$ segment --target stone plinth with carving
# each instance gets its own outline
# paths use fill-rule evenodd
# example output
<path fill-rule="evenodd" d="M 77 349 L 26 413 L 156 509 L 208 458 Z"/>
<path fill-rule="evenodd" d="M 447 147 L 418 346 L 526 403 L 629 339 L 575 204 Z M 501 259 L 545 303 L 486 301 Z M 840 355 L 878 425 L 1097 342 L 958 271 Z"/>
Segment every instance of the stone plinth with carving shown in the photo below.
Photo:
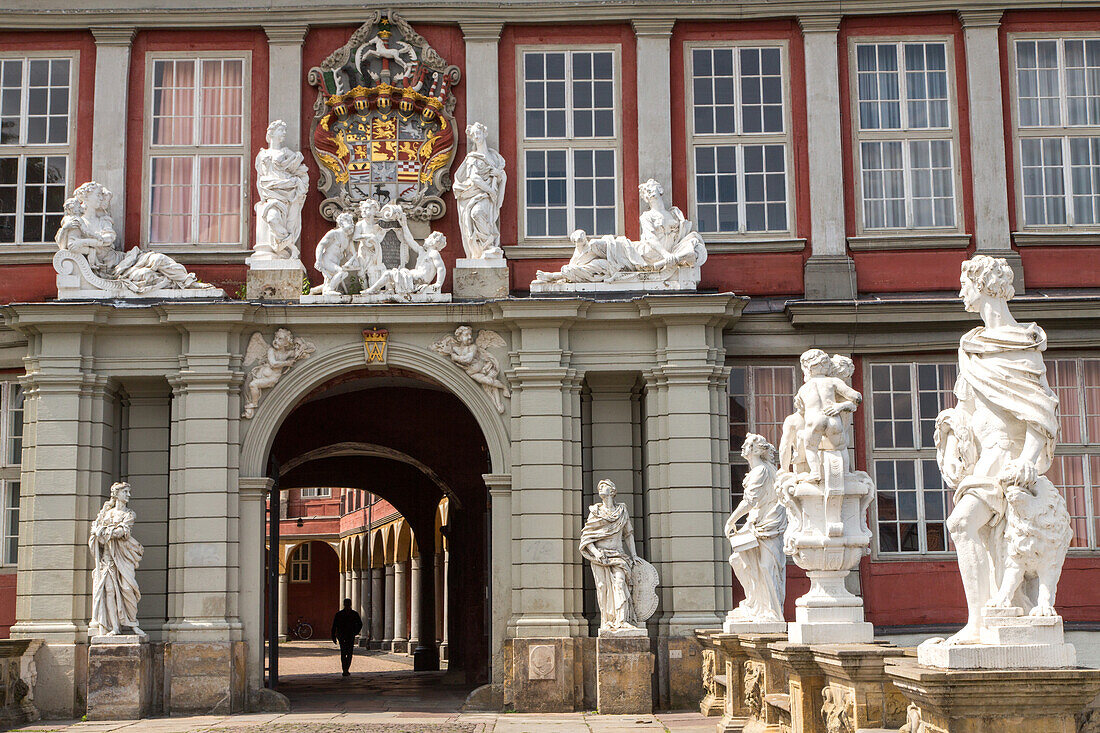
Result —
<path fill-rule="evenodd" d="M 609 235 L 589 238 L 583 230 L 574 231 L 571 237 L 575 250 L 568 264 L 556 272 L 539 271 L 530 286 L 531 294 L 595 292 L 695 291 L 701 276 L 701 268 L 707 257 L 705 242 L 677 207 L 667 208 L 663 200 L 663 190 L 660 184 L 651 179 L 639 186 L 640 195 L 647 209 L 640 217 L 641 239 L 633 241 L 623 236 Z"/>
<path fill-rule="evenodd" d="M 153 697 L 153 648 L 144 636 L 130 635 L 93 636 L 88 647 L 88 683 L 87 714 L 88 720 L 127 720 L 143 718 L 152 713 Z"/>
<path fill-rule="evenodd" d="M 947 523 L 955 544 L 968 608 L 968 621 L 962 630 L 948 639 L 931 639 L 918 647 L 920 664 L 953 669 L 1055 668 L 1075 665 L 1075 648 L 1065 643 L 1061 619 L 1055 609 L 1056 589 L 1072 535 L 1065 499 L 1045 474 L 1051 465 L 1059 429 L 1058 400 L 1049 386 L 1042 354 L 1047 345 L 1046 334 L 1037 324 L 1018 324 L 1007 306 L 1014 294 L 1012 269 L 1005 260 L 978 255 L 962 264 L 960 295 L 966 310 L 979 315 L 984 323 L 961 337 L 958 377 L 953 391 L 958 404 L 941 412 L 936 421 L 937 460 L 945 483 L 954 490 L 953 509 Z"/>
<path fill-rule="evenodd" d="M 862 600 L 845 587 L 845 579 L 868 551 L 871 533 L 867 523 L 867 510 L 876 493 L 873 481 L 865 472 L 851 470 L 849 452 L 852 445 L 852 415 L 863 398 L 849 383 L 854 369 L 851 360 L 840 355 L 832 358 L 818 348 L 805 352 L 800 360 L 805 380 L 795 398 L 796 412 L 785 420 L 780 450 L 779 497 L 789 513 L 784 549 L 807 574 L 811 584 L 808 592 L 796 601 L 796 620 L 788 626 L 791 643 L 840 643 L 871 642 L 874 628 L 864 620 Z"/>

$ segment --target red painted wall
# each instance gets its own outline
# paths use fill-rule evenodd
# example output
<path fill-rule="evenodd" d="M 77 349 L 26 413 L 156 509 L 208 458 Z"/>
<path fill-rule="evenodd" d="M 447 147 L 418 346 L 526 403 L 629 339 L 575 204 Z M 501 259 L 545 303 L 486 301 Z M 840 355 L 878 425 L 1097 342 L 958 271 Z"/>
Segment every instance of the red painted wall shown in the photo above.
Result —
<path fill-rule="evenodd" d="M 333 615 L 339 610 L 339 571 L 337 554 L 328 543 L 314 541 L 310 543 L 311 563 L 310 582 L 306 583 L 288 582 L 287 614 L 288 626 L 293 626 L 299 616 L 312 625 L 314 630 L 313 639 L 329 639 Z"/>
<path fill-rule="evenodd" d="M 15 602 L 16 598 L 16 570 L 12 568 L 0 573 L 0 638 L 9 638 L 11 626 L 15 624 L 16 616 Z"/>

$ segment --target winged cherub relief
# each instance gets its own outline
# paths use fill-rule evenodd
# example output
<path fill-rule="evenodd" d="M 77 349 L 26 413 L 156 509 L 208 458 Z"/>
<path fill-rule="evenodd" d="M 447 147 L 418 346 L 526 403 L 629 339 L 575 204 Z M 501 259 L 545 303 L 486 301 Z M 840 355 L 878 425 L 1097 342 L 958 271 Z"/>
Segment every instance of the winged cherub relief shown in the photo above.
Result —
<path fill-rule="evenodd" d="M 275 333 L 269 346 L 260 332 L 253 334 L 247 347 L 244 362 L 246 369 L 251 365 L 247 384 L 246 401 L 242 411 L 242 417 L 246 419 L 252 418 L 260 400 L 263 390 L 273 387 L 279 380 L 283 374 L 299 361 L 307 357 L 315 351 L 315 346 L 304 339 L 294 337 L 290 330 L 281 327 Z"/>
<path fill-rule="evenodd" d="M 492 400 L 498 411 L 503 414 L 504 410 L 503 398 L 510 397 L 510 392 L 507 386 L 500 378 L 500 362 L 490 353 L 489 349 L 507 346 L 505 340 L 494 331 L 481 330 L 475 341 L 472 329 L 468 326 L 459 326 L 453 335 L 446 335 L 432 345 L 432 350 L 448 357 L 478 383 Z"/>

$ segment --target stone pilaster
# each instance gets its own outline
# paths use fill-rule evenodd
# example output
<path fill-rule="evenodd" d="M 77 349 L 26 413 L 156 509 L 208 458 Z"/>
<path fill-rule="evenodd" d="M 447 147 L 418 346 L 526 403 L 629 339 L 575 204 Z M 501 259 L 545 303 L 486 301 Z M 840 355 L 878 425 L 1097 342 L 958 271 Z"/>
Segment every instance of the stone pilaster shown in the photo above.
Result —
<path fill-rule="evenodd" d="M 670 39 L 675 21 L 671 19 L 637 19 L 632 22 L 636 37 L 637 65 L 637 87 L 642 98 L 649 100 L 663 100 L 671 98 L 670 54 Z M 667 196 L 672 196 L 672 147 L 671 116 L 664 104 L 650 102 L 638 105 L 638 140 L 639 174 L 640 180 L 655 179 L 662 185 Z"/>
<path fill-rule="evenodd" d="M 385 572 L 383 567 L 376 567 L 371 570 L 372 579 L 371 616 L 371 648 L 379 648 L 385 632 L 384 625 L 385 613 L 384 609 L 385 591 Z"/>
<path fill-rule="evenodd" d="M 460 23 L 465 43 L 465 54 L 466 62 L 463 81 L 467 103 L 467 123 L 480 122 L 487 126 L 487 140 L 490 147 L 499 148 L 499 103 L 498 48 L 503 22 L 486 20 Z"/>
<path fill-rule="evenodd" d="M 309 26 L 305 24 L 273 24 L 263 26 L 268 39 L 269 57 L 268 120 L 282 119 L 287 125 L 287 135 L 284 145 L 293 150 L 299 150 L 301 145 L 302 89 L 306 82 L 302 67 L 302 46 Z"/>
<path fill-rule="evenodd" d="M 407 623 L 408 619 L 407 590 L 408 560 L 395 563 L 393 608 L 394 618 L 394 633 L 392 647 L 393 653 L 406 653 L 408 649 Z"/>
<path fill-rule="evenodd" d="M 394 582 L 395 574 L 395 566 L 391 564 L 385 566 L 384 581 L 383 620 L 382 648 L 385 652 L 390 650 L 394 639 L 394 600 L 395 586 Z"/>
<path fill-rule="evenodd" d="M 243 638 L 247 645 L 247 682 L 250 693 L 263 687 L 264 677 L 265 610 L 264 575 L 264 556 L 256 549 L 265 547 L 266 529 L 266 501 L 273 484 L 272 479 L 265 477 L 242 478 L 239 482 L 240 520 L 240 535 L 242 547 L 249 548 L 240 555 L 240 603 Z M 280 609 L 279 636 L 286 634 L 285 612 L 287 575 L 280 573 L 278 586 Z"/>
<path fill-rule="evenodd" d="M 504 642 L 512 609 L 512 525 L 511 474 L 485 474 L 483 477 L 490 494 L 492 564 L 490 649 L 493 656 L 491 663 L 494 684 L 502 684 L 505 665 Z M 444 561 L 446 550 L 435 554 L 437 575 L 436 592 L 437 604 L 443 604 L 436 615 L 442 625 L 445 621 L 447 597 Z M 436 630 L 441 641 L 446 642 L 446 627 Z"/>
<path fill-rule="evenodd" d="M 92 134 L 92 177 L 112 191 L 117 211 L 125 199 L 127 178 L 126 167 L 128 100 L 131 45 L 136 32 L 134 26 L 95 26 L 91 28 L 96 46 L 95 73 L 95 111 Z M 125 216 L 117 215 L 114 222 L 118 242 L 125 243 Z M 131 240 L 136 240 L 140 233 L 131 233 Z M 79 185 L 81 180 L 73 183 Z"/>
<path fill-rule="evenodd" d="M 974 172 L 973 200 L 974 206 L 974 239 L 976 253 L 1006 258 L 1013 269 L 1016 294 L 1025 291 L 1021 256 L 1012 249 L 1009 223 L 1008 178 L 1006 152 L 999 43 L 999 27 L 1002 10 L 962 11 L 958 14 L 963 26 L 965 46 L 969 102 L 970 144 L 971 165 Z"/>
<path fill-rule="evenodd" d="M 810 299 L 853 299 L 857 292 L 854 264 L 847 254 L 844 203 L 844 188 L 840 183 L 845 168 L 841 150 L 840 85 L 838 59 L 838 41 L 839 15 L 800 16 L 806 68 L 808 143 L 812 153 L 809 163 L 812 255 L 806 262 L 804 277 L 805 298 Z"/>

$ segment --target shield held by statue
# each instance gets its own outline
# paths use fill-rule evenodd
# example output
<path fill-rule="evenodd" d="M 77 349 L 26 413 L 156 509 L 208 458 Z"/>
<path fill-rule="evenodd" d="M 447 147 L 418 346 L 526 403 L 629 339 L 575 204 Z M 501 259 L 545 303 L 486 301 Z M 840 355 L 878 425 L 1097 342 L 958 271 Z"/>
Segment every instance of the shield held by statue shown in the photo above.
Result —
<path fill-rule="evenodd" d="M 655 567 L 643 558 L 636 557 L 631 569 L 631 581 L 633 606 L 636 617 L 635 622 L 640 624 L 646 621 L 656 610 L 658 603 L 658 597 L 655 590 L 659 582 L 659 576 Z"/>

